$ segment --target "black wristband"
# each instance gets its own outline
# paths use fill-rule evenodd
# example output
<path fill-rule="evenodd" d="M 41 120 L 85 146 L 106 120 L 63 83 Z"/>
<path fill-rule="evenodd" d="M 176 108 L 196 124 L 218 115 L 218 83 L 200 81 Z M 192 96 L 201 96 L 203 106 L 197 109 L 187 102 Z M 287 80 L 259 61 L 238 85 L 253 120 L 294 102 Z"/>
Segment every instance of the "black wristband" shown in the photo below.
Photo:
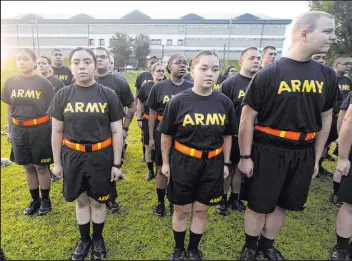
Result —
<path fill-rule="evenodd" d="M 127 127 L 123 127 L 123 130 L 128 131 L 130 129 Z"/>
<path fill-rule="evenodd" d="M 111 166 L 118 168 L 116 169 L 121 169 L 122 165 L 121 163 L 119 164 L 114 164 Z"/>
<path fill-rule="evenodd" d="M 143 121 L 143 119 L 137 119 L 137 121 Z"/>
<path fill-rule="evenodd" d="M 250 159 L 251 157 L 251 155 L 240 155 L 240 159 Z"/>
<path fill-rule="evenodd" d="M 231 167 L 232 166 L 232 162 L 230 161 L 228 162 L 224 162 L 224 166 Z"/>

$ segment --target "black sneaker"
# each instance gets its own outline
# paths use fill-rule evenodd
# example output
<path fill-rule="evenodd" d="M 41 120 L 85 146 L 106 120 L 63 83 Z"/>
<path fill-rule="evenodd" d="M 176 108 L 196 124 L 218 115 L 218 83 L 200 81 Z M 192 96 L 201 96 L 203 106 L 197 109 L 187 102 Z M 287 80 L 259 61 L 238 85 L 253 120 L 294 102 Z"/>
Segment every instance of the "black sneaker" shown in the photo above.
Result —
<path fill-rule="evenodd" d="M 5 256 L 3 251 L 4 250 L 0 249 L 0 260 L 2 260 L 0 261 L 5 260 Z"/>
<path fill-rule="evenodd" d="M 151 179 L 155 178 L 155 174 L 151 171 L 148 171 L 147 175 L 146 175 L 145 179 L 148 181 L 153 180 Z"/>
<path fill-rule="evenodd" d="M 350 256 L 351 260 L 352 258 L 352 242 L 350 242 L 349 245 L 348 249 Z"/>
<path fill-rule="evenodd" d="M 103 257 L 106 258 L 106 250 L 104 241 L 103 237 L 98 238 L 94 238 L 93 236 L 92 243 L 92 260 L 101 260 Z"/>
<path fill-rule="evenodd" d="M 42 198 L 41 203 L 39 210 L 39 215 L 47 215 L 51 210 L 51 203 L 50 199 L 43 199 Z"/>
<path fill-rule="evenodd" d="M 285 259 L 280 252 L 280 251 L 273 247 L 273 248 L 268 249 L 264 250 L 259 249 L 258 252 L 257 257 L 262 256 L 267 259 L 270 260 L 285 260 Z"/>
<path fill-rule="evenodd" d="M 336 194 L 332 194 L 332 196 L 330 198 L 329 202 L 335 205 L 340 206 L 343 204 L 343 203 L 339 201 L 337 196 Z"/>
<path fill-rule="evenodd" d="M 174 206 L 171 202 L 169 206 L 170 216 L 173 216 L 174 210 Z"/>
<path fill-rule="evenodd" d="M 26 209 L 25 207 L 24 214 L 27 215 L 31 215 L 35 214 L 38 209 L 39 209 L 41 204 L 40 199 L 39 199 L 36 200 L 32 199 L 27 207 Z"/>
<path fill-rule="evenodd" d="M 50 173 L 52 183 L 53 182 L 60 180 L 61 179 L 54 175 L 54 174 Z"/>
<path fill-rule="evenodd" d="M 231 206 L 232 210 L 236 211 L 243 212 L 246 210 L 246 206 L 245 205 L 241 200 L 237 199 L 232 199 Z"/>
<path fill-rule="evenodd" d="M 106 203 L 106 206 L 109 211 L 111 211 L 111 213 L 115 213 L 119 212 L 120 208 L 120 204 L 114 201 L 110 200 L 109 199 Z"/>
<path fill-rule="evenodd" d="M 227 208 L 227 205 L 225 201 L 223 199 L 222 201 L 219 206 L 218 204 L 216 207 L 216 212 L 221 215 L 226 216 L 230 213 L 228 212 Z"/>
<path fill-rule="evenodd" d="M 164 203 L 159 202 L 154 208 L 153 210 L 153 214 L 157 216 L 164 217 L 165 215 L 165 207 Z"/>
<path fill-rule="evenodd" d="M 186 260 L 187 257 L 186 252 L 184 248 L 183 249 L 179 248 L 175 248 L 169 259 L 170 260 Z"/>
<path fill-rule="evenodd" d="M 340 249 L 335 246 L 332 253 L 332 260 L 351 260 L 350 257 L 349 251 L 346 249 Z"/>
<path fill-rule="evenodd" d="M 240 258 L 240 260 L 257 260 L 257 251 L 246 247 L 247 246 L 243 246 Z"/>
<path fill-rule="evenodd" d="M 89 239 L 90 240 L 86 242 L 81 240 L 77 243 L 77 246 L 73 254 L 72 255 L 71 259 L 74 260 L 84 260 L 84 258 L 88 255 L 90 247 L 92 243 L 93 242 Z"/>
<path fill-rule="evenodd" d="M 198 249 L 194 249 L 190 250 L 187 250 L 187 256 L 189 260 L 203 260 L 203 256 L 201 251 Z"/>

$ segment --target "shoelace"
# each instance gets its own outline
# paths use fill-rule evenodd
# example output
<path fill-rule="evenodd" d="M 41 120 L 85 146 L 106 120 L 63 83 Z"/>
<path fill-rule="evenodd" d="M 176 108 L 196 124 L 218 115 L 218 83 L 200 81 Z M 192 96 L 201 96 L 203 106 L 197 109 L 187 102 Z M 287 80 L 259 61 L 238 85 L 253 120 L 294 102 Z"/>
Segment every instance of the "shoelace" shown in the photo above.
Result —
<path fill-rule="evenodd" d="M 77 254 L 82 252 L 84 250 L 86 243 L 82 241 L 79 241 L 78 245 L 77 243 L 77 248 L 75 252 L 76 254 L 77 252 Z"/>
<path fill-rule="evenodd" d="M 94 251 L 97 252 L 101 252 L 105 251 L 104 246 L 103 240 L 101 239 L 99 239 L 95 242 L 94 247 Z"/>
<path fill-rule="evenodd" d="M 37 201 L 33 200 L 32 200 L 29 205 L 29 206 L 27 207 L 32 208 L 37 204 Z"/>

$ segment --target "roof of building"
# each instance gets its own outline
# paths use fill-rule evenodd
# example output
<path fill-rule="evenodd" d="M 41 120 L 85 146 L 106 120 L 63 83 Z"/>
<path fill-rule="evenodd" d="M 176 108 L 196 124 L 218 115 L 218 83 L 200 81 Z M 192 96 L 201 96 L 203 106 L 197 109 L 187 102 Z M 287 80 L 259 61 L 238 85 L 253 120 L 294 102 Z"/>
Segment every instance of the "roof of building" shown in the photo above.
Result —
<path fill-rule="evenodd" d="M 125 15 L 126 16 L 121 17 L 121 19 L 126 20 L 144 20 L 152 18 L 147 15 L 137 10 L 135 10 L 130 13 Z"/>
<path fill-rule="evenodd" d="M 261 18 L 259 17 L 249 13 L 244 13 L 246 14 L 243 14 L 239 16 L 235 17 L 235 19 L 242 20 L 257 20 Z"/>
<path fill-rule="evenodd" d="M 83 20 L 90 19 L 94 19 L 94 17 L 88 15 L 83 13 L 79 13 L 81 14 L 78 14 L 74 16 L 73 16 L 69 19 L 76 19 Z"/>
<path fill-rule="evenodd" d="M 184 16 L 180 17 L 180 19 L 187 20 L 201 20 L 205 19 L 203 17 L 193 13 L 189 13 L 191 14 L 188 14 Z"/>

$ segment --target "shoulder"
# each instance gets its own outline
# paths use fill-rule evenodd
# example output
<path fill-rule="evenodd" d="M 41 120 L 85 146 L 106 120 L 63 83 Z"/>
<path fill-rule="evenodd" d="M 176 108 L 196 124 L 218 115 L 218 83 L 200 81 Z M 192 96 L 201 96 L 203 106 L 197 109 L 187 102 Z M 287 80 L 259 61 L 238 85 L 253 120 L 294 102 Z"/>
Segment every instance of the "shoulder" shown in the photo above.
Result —
<path fill-rule="evenodd" d="M 232 106 L 233 105 L 231 100 L 224 94 L 217 91 L 213 91 L 212 95 L 215 95 L 213 96 L 214 98 L 215 99 L 221 101 L 228 105 Z"/>
<path fill-rule="evenodd" d="M 37 80 L 38 82 L 39 83 L 45 85 L 52 85 L 51 81 L 41 76 L 37 75 L 35 77 L 36 82 Z"/>
<path fill-rule="evenodd" d="M 97 83 L 96 83 L 98 87 L 98 89 L 102 91 L 104 93 L 109 96 L 111 95 L 115 96 L 113 95 L 116 95 L 115 91 L 112 89 L 101 84 Z"/>
<path fill-rule="evenodd" d="M 10 84 L 12 83 L 20 80 L 20 75 L 12 75 L 14 76 L 10 76 L 5 82 L 5 83 Z"/>
<path fill-rule="evenodd" d="M 223 88 L 228 88 L 234 84 L 235 80 L 235 79 L 237 76 L 236 74 L 236 76 L 229 78 L 225 79 L 222 84 L 222 88 L 225 89 Z"/>

